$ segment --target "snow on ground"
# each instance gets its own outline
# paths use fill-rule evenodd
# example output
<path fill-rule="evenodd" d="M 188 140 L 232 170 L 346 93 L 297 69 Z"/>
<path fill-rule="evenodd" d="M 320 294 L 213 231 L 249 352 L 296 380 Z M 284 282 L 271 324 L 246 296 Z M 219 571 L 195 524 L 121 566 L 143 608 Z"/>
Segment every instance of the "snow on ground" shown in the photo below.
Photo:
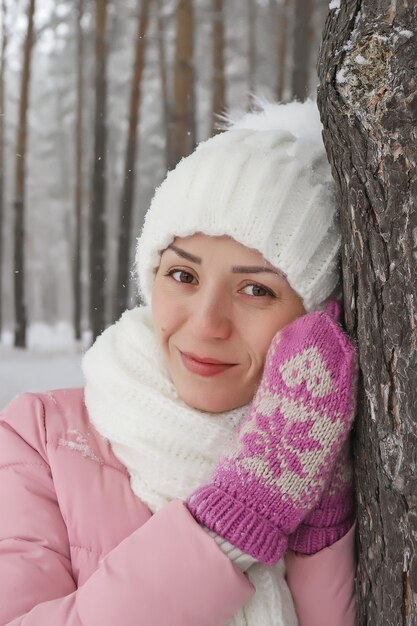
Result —
<path fill-rule="evenodd" d="M 12 348 L 12 337 L 10 333 L 4 333 L 0 345 L 0 411 L 11 400 L 19 394 L 25 391 L 41 391 L 58 388 L 78 386 L 84 384 L 80 366 L 83 351 L 88 345 L 88 337 L 83 342 L 83 346 L 76 344 L 72 338 L 71 328 L 63 323 L 51 328 L 42 324 L 37 324 L 30 327 L 28 334 L 28 350 Z"/>

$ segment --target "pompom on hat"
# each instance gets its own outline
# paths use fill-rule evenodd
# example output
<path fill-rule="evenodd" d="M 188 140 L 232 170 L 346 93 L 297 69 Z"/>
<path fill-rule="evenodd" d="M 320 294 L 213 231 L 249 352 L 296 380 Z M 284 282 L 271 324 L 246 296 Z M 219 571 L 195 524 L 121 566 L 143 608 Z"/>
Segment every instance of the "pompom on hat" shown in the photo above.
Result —
<path fill-rule="evenodd" d="M 316 104 L 312 100 L 285 104 L 264 103 L 260 111 L 248 113 L 222 133 L 200 143 L 192 154 L 182 159 L 157 188 L 149 209 L 137 244 L 136 265 L 142 297 L 146 303 L 150 303 L 155 271 L 159 267 L 161 253 L 175 238 L 200 233 L 212 236 L 229 236 L 247 247 L 258 250 L 266 260 L 285 274 L 290 285 L 300 295 L 307 311 L 318 309 L 336 289 L 339 282 L 340 233 L 334 193 L 334 186 L 321 135 L 321 124 Z"/>

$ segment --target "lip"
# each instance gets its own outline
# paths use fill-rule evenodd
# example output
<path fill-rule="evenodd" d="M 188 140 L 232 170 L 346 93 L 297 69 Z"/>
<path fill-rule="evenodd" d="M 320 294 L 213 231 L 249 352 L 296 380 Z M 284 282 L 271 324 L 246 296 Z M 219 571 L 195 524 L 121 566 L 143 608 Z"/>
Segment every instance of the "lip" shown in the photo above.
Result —
<path fill-rule="evenodd" d="M 208 357 L 202 357 L 189 353 L 183 352 L 179 350 L 182 361 L 185 367 L 191 372 L 198 375 L 206 377 L 214 376 L 223 372 L 229 369 L 235 365 L 234 363 L 227 363 Z"/>

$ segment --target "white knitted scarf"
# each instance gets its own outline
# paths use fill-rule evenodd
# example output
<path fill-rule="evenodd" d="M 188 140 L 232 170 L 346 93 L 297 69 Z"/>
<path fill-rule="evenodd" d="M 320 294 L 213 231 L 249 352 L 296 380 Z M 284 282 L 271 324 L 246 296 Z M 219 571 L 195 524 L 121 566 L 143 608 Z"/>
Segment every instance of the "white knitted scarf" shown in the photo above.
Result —
<path fill-rule="evenodd" d="M 231 439 L 233 431 L 244 415 L 247 407 L 220 414 L 212 414 L 193 409 L 180 400 L 164 365 L 162 352 L 154 332 L 149 307 L 142 307 L 124 313 L 120 320 L 104 332 L 87 352 L 83 360 L 83 369 L 86 380 L 85 397 L 90 419 L 100 434 L 110 441 L 114 454 L 129 469 L 132 491 L 155 513 L 172 499 L 184 499 L 208 479 L 222 451 Z M 257 590 L 252 599 L 229 621 L 228 626 L 297 626 L 297 621 L 291 595 L 284 577 L 285 569 L 283 559 L 273 568 L 259 564 L 254 565 L 246 572 Z"/>

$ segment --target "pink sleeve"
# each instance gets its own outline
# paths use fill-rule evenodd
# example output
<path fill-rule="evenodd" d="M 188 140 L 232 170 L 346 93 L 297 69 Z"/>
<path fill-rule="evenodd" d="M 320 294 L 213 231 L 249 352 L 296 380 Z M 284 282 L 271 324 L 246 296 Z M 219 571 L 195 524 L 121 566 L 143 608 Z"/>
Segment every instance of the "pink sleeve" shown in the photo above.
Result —
<path fill-rule="evenodd" d="M 236 569 L 213 541 L 197 524 L 181 502 L 175 501 L 166 506 L 118 546 L 106 557 L 97 571 L 75 592 L 66 597 L 38 604 L 29 613 L 10 622 L 7 626 L 112 626 L 120 623 L 126 626 L 208 626 L 223 626 L 251 597 L 254 591 L 246 576 Z"/>
<path fill-rule="evenodd" d="M 299 621 L 299 626 L 356 626 L 355 573 L 356 566 L 355 559 L 355 524 L 344 537 L 331 546 L 322 550 L 311 556 L 307 556 L 288 551 L 285 557 L 287 572 L 287 579 L 289 587 L 292 593 Z"/>
<path fill-rule="evenodd" d="M 182 502 L 174 501 L 163 508 L 133 535 L 119 545 L 103 563 L 99 573 L 93 575 L 78 592 L 78 607 L 83 624 L 110 626 L 115 624 L 157 626 L 167 625 L 174 626 L 221 626 L 253 596 L 254 589 L 245 575 L 240 572 L 220 550 L 217 545 L 197 524 Z M 103 603 L 103 581 L 107 578 L 107 593 L 117 594 L 117 601 L 108 606 Z"/>
<path fill-rule="evenodd" d="M 0 625 L 11 626 L 112 626 L 119 624 L 126 626 L 221 626 L 252 597 L 254 590 L 247 577 L 234 566 L 213 541 L 197 524 L 181 501 L 171 502 L 125 539 L 105 557 L 93 575 L 77 590 L 73 579 L 67 533 L 60 511 L 49 466 L 45 454 L 42 404 L 38 399 L 34 402 L 26 397 L 16 401 L 5 410 L 0 421 Z M 32 412 L 33 427 L 26 440 L 12 428 L 14 412 L 27 409 L 29 404 Z"/>

